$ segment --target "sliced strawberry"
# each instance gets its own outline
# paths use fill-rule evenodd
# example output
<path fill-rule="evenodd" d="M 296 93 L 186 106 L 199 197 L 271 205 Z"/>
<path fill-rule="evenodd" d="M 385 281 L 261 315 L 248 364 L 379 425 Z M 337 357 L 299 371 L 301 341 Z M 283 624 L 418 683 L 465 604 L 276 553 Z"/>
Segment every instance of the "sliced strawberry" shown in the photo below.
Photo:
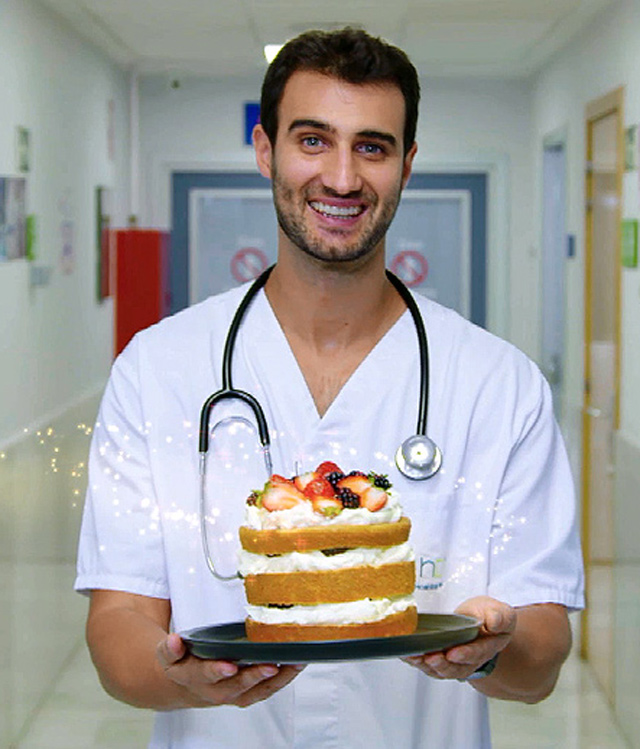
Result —
<path fill-rule="evenodd" d="M 293 481 L 296 487 L 302 492 L 309 483 L 314 480 L 320 478 L 319 474 L 314 471 L 309 471 L 295 477 Z"/>
<path fill-rule="evenodd" d="M 378 511 L 385 506 L 388 500 L 388 494 L 382 489 L 371 485 L 363 494 L 361 497 L 361 505 L 365 508 L 372 512 Z"/>
<path fill-rule="evenodd" d="M 269 511 L 286 510 L 294 507 L 308 501 L 305 497 L 293 484 L 275 483 L 268 482 L 267 486 L 262 494 L 262 507 Z"/>
<path fill-rule="evenodd" d="M 269 479 L 269 483 L 274 485 L 279 484 L 285 484 L 289 485 L 292 484 L 292 480 L 277 474 L 273 474 Z"/>
<path fill-rule="evenodd" d="M 312 499 L 313 510 L 328 517 L 334 516 L 340 513 L 343 508 L 341 501 L 333 497 L 317 496 Z"/>
<path fill-rule="evenodd" d="M 315 497 L 321 497 L 334 498 L 334 489 L 330 482 L 324 478 L 315 478 L 308 482 L 304 488 L 303 492 L 306 497 L 312 500 Z"/>
<path fill-rule="evenodd" d="M 323 461 L 316 469 L 316 473 L 323 477 L 329 474 L 334 473 L 342 473 L 342 471 L 338 465 L 333 462 L 329 461 Z"/>
<path fill-rule="evenodd" d="M 340 479 L 336 484 L 336 489 L 344 488 L 348 488 L 361 497 L 366 491 L 372 487 L 371 481 L 364 475 L 349 475 Z"/>

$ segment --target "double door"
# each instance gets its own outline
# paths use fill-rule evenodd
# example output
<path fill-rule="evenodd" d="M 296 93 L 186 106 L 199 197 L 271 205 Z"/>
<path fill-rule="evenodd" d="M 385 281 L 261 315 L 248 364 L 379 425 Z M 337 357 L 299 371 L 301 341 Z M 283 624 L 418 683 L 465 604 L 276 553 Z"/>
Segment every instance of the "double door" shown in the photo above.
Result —
<path fill-rule="evenodd" d="M 172 312 L 254 278 L 266 267 L 277 260 L 277 227 L 269 183 L 258 174 L 213 172 L 201 173 L 187 172 L 173 174 L 173 223 L 170 283 Z M 414 174 L 404 194 L 387 238 L 387 266 L 411 288 L 457 311 L 480 325 L 485 325 L 486 311 L 485 287 L 486 283 L 486 174 Z"/>

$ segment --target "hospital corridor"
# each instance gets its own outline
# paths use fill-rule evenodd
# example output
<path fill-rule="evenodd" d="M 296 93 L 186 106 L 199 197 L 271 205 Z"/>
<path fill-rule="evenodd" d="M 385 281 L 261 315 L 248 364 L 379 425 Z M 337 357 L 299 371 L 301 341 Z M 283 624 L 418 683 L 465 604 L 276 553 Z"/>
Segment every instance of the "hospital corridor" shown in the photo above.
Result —
<path fill-rule="evenodd" d="M 306 29 L 361 26 L 406 50 L 420 76 L 421 96 L 413 171 L 386 239 L 386 265 L 409 288 L 518 347 L 537 365 L 546 379 L 573 476 L 585 571 L 586 610 L 569 613 L 574 641 L 554 692 L 538 704 L 489 700 L 492 749 L 640 749 L 640 273 L 638 258 L 640 207 L 640 0 L 486 0 L 401 0 L 391 8 L 383 0 L 313 3 L 303 0 L 137 0 L 0 0 L 0 639 L 0 749 L 145 749 L 152 737 L 154 713 L 112 700 L 101 686 L 84 638 L 89 598 L 74 591 L 79 537 L 89 478 L 89 450 L 102 396 L 114 361 L 137 332 L 214 295 L 251 281 L 276 260 L 278 232 L 270 184 L 257 170 L 250 133 L 259 122 L 260 86 L 267 66 L 262 47 L 282 44 Z M 120 509 L 115 492 L 112 513 L 125 524 L 129 513 Z M 197 413 L 179 429 L 197 433 Z M 219 367 L 213 345 L 201 357 Z M 168 433 L 164 450 L 178 450 L 177 439 Z M 470 749 L 459 744 L 428 749 Z"/>

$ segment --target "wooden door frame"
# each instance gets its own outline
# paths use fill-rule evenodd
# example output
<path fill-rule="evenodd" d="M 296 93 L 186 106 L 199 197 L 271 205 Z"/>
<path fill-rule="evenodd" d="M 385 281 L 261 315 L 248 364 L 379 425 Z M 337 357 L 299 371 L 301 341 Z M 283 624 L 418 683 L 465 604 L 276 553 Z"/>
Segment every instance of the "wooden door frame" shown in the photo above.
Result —
<path fill-rule="evenodd" d="M 592 298 L 593 206 L 593 124 L 605 117 L 615 113 L 618 117 L 618 126 L 616 152 L 616 193 L 618 197 L 615 247 L 619 248 L 621 231 L 625 148 L 624 141 L 624 87 L 619 87 L 605 95 L 588 103 L 585 109 L 586 158 L 585 179 L 585 260 L 584 283 L 584 377 L 582 419 L 582 463 L 581 486 L 582 509 L 581 518 L 586 590 L 590 579 L 590 548 L 591 534 L 590 511 L 591 507 L 590 486 L 590 459 L 591 437 L 589 409 L 591 405 L 591 358 L 590 353 L 593 327 Z M 620 255 L 617 251 L 614 278 L 614 331 L 615 339 L 613 429 L 619 429 L 620 421 L 621 341 L 621 268 Z M 583 660 L 589 656 L 589 639 L 587 622 L 588 610 L 581 618 L 581 632 L 580 653 Z"/>

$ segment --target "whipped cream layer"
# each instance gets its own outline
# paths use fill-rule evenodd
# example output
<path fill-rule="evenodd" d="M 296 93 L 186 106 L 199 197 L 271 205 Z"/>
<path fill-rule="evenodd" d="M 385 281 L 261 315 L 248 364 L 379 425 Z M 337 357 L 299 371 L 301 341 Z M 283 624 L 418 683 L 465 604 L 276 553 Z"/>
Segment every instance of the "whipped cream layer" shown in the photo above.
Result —
<path fill-rule="evenodd" d="M 387 492 L 389 498 L 386 505 L 379 510 L 372 512 L 364 508 L 349 509 L 345 508 L 336 516 L 328 517 L 314 511 L 311 502 L 305 502 L 290 509 L 270 511 L 260 508 L 255 505 L 247 505 L 244 525 L 257 530 L 276 529 L 287 529 L 316 526 L 357 525 L 370 525 L 384 523 L 397 522 L 402 515 L 402 508 L 399 501 L 399 494 L 391 490 Z"/>
<path fill-rule="evenodd" d="M 304 552 L 293 552 L 275 556 L 260 555 L 243 550 L 239 551 L 239 571 L 241 576 L 245 577 L 249 575 L 314 571 L 326 571 L 363 566 L 377 566 L 410 561 L 414 561 L 414 554 L 409 542 L 400 545 L 382 548 L 357 548 L 334 554 L 326 555 L 321 551 Z"/>
<path fill-rule="evenodd" d="M 405 596 L 397 598 L 367 599 L 345 603 L 323 604 L 306 606 L 302 605 L 297 605 L 286 608 L 279 608 L 247 605 L 247 614 L 254 620 L 266 624 L 292 624 L 311 625 L 316 624 L 335 625 L 354 624 L 379 621 L 393 614 L 400 613 L 415 605 L 414 596 Z"/>

